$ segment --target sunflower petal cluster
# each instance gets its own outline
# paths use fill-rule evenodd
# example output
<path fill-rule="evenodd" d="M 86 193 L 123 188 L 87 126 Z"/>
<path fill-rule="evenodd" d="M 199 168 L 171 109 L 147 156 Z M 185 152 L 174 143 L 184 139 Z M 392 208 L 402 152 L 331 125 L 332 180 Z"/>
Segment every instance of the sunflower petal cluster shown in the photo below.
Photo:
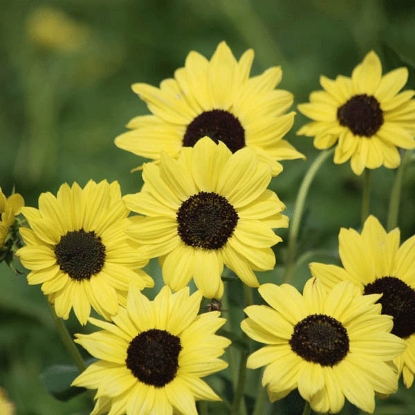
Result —
<path fill-rule="evenodd" d="M 19 194 L 15 193 L 8 197 L 6 197 L 0 187 L 0 261 L 8 257 L 10 252 L 13 250 L 17 242 L 12 228 L 15 223 L 15 217 L 20 213 L 22 208 L 24 205 L 24 198 Z"/>
<path fill-rule="evenodd" d="M 233 153 L 221 141 L 217 144 L 205 136 L 192 147 L 184 148 L 178 158 L 174 159 L 166 153 L 162 153 L 159 165 L 152 163 L 145 164 L 143 172 L 144 186 L 141 192 L 123 197 L 127 207 L 142 216 L 134 217 L 134 224 L 128 233 L 143 247 L 143 252 L 151 257 L 159 257 L 165 283 L 175 290 L 182 288 L 193 278 L 197 286 L 207 298 L 221 298 L 223 294 L 223 284 L 221 277 L 224 265 L 233 271 L 248 286 L 255 287 L 259 285 L 254 271 L 272 270 L 275 264 L 275 256 L 271 247 L 282 240 L 271 228 L 288 227 L 288 218 L 280 213 L 285 207 L 276 194 L 267 188 L 272 176 L 268 165 L 260 161 L 253 150 L 245 148 Z"/>
<path fill-rule="evenodd" d="M 314 146 L 318 149 L 326 149 L 336 145 L 334 163 L 341 164 L 351 160 L 351 168 L 356 175 L 360 175 L 365 168 L 375 169 L 383 165 L 387 168 L 394 169 L 400 165 L 401 158 L 398 149 L 415 149 L 415 102 L 413 98 L 415 91 L 411 90 L 401 91 L 408 79 L 408 70 L 402 67 L 383 75 L 381 61 L 375 52 L 371 51 L 353 71 L 351 77 L 339 75 L 334 81 L 322 75 L 319 82 L 324 89 L 310 94 L 310 102 L 298 105 L 298 110 L 312 120 L 298 131 L 299 135 L 314 137 Z"/>
<path fill-rule="evenodd" d="M 403 378 L 404 384 L 409 388 L 413 383 L 415 371 L 415 235 L 400 245 L 400 230 L 397 228 L 389 232 L 385 231 L 378 219 L 370 215 L 364 224 L 361 234 L 353 229 L 341 228 L 339 235 L 339 253 L 342 266 L 318 263 L 311 263 L 310 268 L 312 275 L 319 278 L 327 288 L 331 288 L 341 281 L 351 281 L 357 285 L 362 293 L 378 293 L 383 295 L 379 301 L 382 305 L 382 313 L 392 315 L 394 323 L 392 332 L 403 339 L 407 345 L 405 352 L 393 360 Z"/>
<path fill-rule="evenodd" d="M 265 284 L 260 286 L 259 293 L 268 305 L 252 305 L 244 309 L 248 317 L 241 324 L 242 330 L 251 338 L 266 345 L 249 356 L 247 364 L 248 368 L 256 368 L 265 366 L 262 383 L 267 386 L 269 397 L 272 402 L 284 397 L 297 388 L 302 397 L 309 402 L 312 409 L 319 413 L 338 413 L 343 407 L 346 399 L 365 412 L 373 413 L 375 406 L 375 392 L 386 395 L 396 392 L 398 385 L 398 376 L 396 367 L 389 362 L 404 351 L 406 344 L 402 339 L 390 333 L 393 324 L 391 316 L 380 314 L 381 305 L 376 303 L 380 296 L 376 294 L 363 296 L 358 288 L 351 281 L 345 281 L 338 284 L 328 292 L 318 279 L 312 278 L 305 284 L 303 296 L 290 284 L 281 285 Z"/>
<path fill-rule="evenodd" d="M 134 415 L 169 414 L 197 415 L 195 400 L 221 400 L 216 394 L 201 378 L 226 368 L 228 364 L 219 358 L 231 341 L 214 333 L 226 322 L 217 311 L 199 314 L 202 294 L 198 291 L 190 295 L 187 287 L 174 293 L 165 285 L 152 302 L 146 298 L 134 285 L 129 292 L 126 308 L 121 308 L 111 323 L 92 318 L 88 321 L 103 330 L 88 335 L 78 334 L 76 341 L 98 360 L 90 365 L 82 374 L 75 379 L 72 385 L 97 389 L 97 403 L 91 415 L 103 414 L 109 411 L 109 415 L 120 414 Z"/>
<path fill-rule="evenodd" d="M 16 255 L 20 258 L 21 263 L 29 270 L 28 281 L 31 285 L 41 284 L 41 289 L 53 305 L 58 316 L 67 319 L 72 308 L 80 324 L 85 324 L 91 312 L 91 307 L 106 319 L 117 313 L 120 304 L 125 304 L 125 299 L 131 283 L 141 289 L 154 285 L 153 280 L 141 268 L 149 261 L 141 255 L 137 246 L 126 233 L 130 223 L 128 216 L 130 212 L 123 202 L 118 182 L 109 183 L 105 181 L 98 183 L 90 180 L 83 189 L 75 182 L 71 187 L 64 183 L 55 196 L 49 192 L 41 194 L 39 198 L 39 208 L 25 207 L 20 210 L 32 229 L 21 227 L 20 233 L 26 245 L 17 251 Z"/>
<path fill-rule="evenodd" d="M 193 146 L 200 138 L 207 136 L 216 141 L 222 141 L 234 152 L 246 146 L 255 150 L 259 157 L 268 163 L 274 176 L 282 170 L 282 166 L 278 161 L 305 158 L 290 143 L 282 138 L 292 128 L 295 112 L 286 113 L 293 103 L 293 95 L 288 91 L 276 89 L 282 78 L 281 67 L 271 67 L 259 76 L 249 77 L 255 53 L 251 50 L 246 51 L 238 61 L 225 42 L 220 42 L 210 61 L 202 55 L 194 51 L 190 52 L 186 59 L 185 66 L 176 70 L 173 78 L 164 80 L 158 88 L 142 83 L 133 84 L 132 88 L 146 103 L 152 115 L 138 116 L 131 120 L 127 127 L 132 130 L 117 137 L 114 143 L 120 148 L 149 159 L 159 160 L 161 151 L 166 152 L 176 159 L 183 148 Z"/>

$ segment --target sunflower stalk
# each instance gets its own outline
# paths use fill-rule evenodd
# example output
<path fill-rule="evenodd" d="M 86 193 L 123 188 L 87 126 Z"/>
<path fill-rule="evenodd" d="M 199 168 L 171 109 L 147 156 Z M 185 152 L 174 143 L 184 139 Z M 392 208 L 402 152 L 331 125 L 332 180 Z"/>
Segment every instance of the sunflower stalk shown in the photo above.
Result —
<path fill-rule="evenodd" d="M 75 344 L 65 324 L 62 319 L 57 316 L 55 311 L 51 304 L 47 301 L 50 312 L 55 324 L 60 337 L 68 353 L 79 370 L 80 374 L 87 368 L 84 361 L 79 350 Z"/>
<path fill-rule="evenodd" d="M 248 348 L 240 351 L 240 358 L 236 388 L 231 411 L 231 415 L 239 415 L 241 402 L 244 392 L 246 376 L 247 362 L 249 352 Z M 244 284 L 243 286 L 244 294 L 245 306 L 252 306 L 254 303 L 253 298 L 253 294 L 252 289 Z M 244 343 L 248 344 L 249 338 L 246 334 L 243 334 Z"/>
<path fill-rule="evenodd" d="M 322 152 L 318 155 L 310 166 L 304 177 L 298 192 L 295 204 L 293 217 L 289 229 L 287 258 L 284 281 L 288 283 L 291 279 L 295 264 L 296 246 L 301 220 L 303 214 L 305 203 L 308 193 L 310 187 L 316 174 L 326 159 L 335 151 L 332 149 L 327 151 Z"/>
<path fill-rule="evenodd" d="M 389 204 L 388 214 L 387 221 L 387 230 L 391 230 L 397 227 L 399 214 L 399 210 L 401 199 L 401 194 L 403 182 L 408 165 L 412 158 L 412 152 L 407 151 L 404 156 L 401 164 L 397 171 L 394 182 L 391 192 Z"/>
<path fill-rule="evenodd" d="M 365 169 L 364 173 L 363 184 L 362 204 L 361 217 L 361 221 L 362 227 L 370 212 L 370 194 L 371 176 L 371 172 L 369 169 Z"/>
<path fill-rule="evenodd" d="M 307 401 L 306 400 L 305 404 L 302 414 L 303 415 L 310 415 L 311 413 L 311 407 L 309 402 Z"/>
<path fill-rule="evenodd" d="M 264 414 L 264 410 L 265 402 L 267 396 L 265 387 L 264 387 L 260 381 L 258 389 L 257 396 L 255 403 L 253 415 L 262 415 Z"/>

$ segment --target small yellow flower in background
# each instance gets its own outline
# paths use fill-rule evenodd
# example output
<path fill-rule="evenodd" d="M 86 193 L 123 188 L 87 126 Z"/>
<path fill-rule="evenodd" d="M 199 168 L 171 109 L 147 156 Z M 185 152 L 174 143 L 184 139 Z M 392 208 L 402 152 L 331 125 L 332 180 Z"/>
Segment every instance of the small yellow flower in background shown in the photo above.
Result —
<path fill-rule="evenodd" d="M 383 294 L 379 301 L 382 306 L 382 314 L 392 315 L 394 323 L 392 333 L 404 339 L 407 345 L 406 351 L 400 356 L 395 358 L 394 362 L 402 374 L 405 385 L 409 388 L 413 384 L 415 369 L 415 235 L 400 245 L 400 230 L 397 228 L 388 233 L 374 216 L 369 216 L 365 222 L 361 235 L 353 229 L 341 229 L 339 235 L 339 253 L 343 267 L 332 265 L 316 263 L 311 263 L 310 268 L 313 276 L 318 277 L 325 286 L 330 288 L 339 282 L 345 280 L 352 281 L 359 286 L 361 291 L 365 294 L 379 293 Z"/>
<path fill-rule="evenodd" d="M 4 246 L 7 238 L 11 227 L 15 221 L 15 216 L 21 212 L 21 209 L 24 205 L 24 201 L 23 197 L 19 194 L 15 193 L 8 197 L 5 196 L 0 187 L 0 251 Z"/>
<path fill-rule="evenodd" d="M 61 186 L 56 197 L 49 192 L 41 194 L 39 198 L 39 209 L 28 207 L 22 208 L 22 212 L 32 229 L 20 228 L 20 233 L 26 245 L 17 252 L 22 264 L 31 271 L 28 276 L 28 284 L 42 284 L 42 291 L 53 305 L 58 316 L 67 319 L 72 308 L 81 324 L 86 324 L 92 307 L 106 319 L 118 312 L 119 304 L 125 304 L 128 289 L 131 283 L 142 289 L 153 285 L 153 280 L 141 269 L 147 262 L 138 252 L 135 245 L 125 233 L 131 222 L 127 217 L 130 213 L 122 200 L 119 182 L 110 183 L 103 181 L 98 184 L 91 180 L 83 189 L 76 182 L 70 187 L 67 183 Z"/>
<path fill-rule="evenodd" d="M 15 415 L 15 408 L 13 404 L 10 401 L 5 390 L 1 388 L 0 389 L 0 414 L 3 415 Z"/>
<path fill-rule="evenodd" d="M 355 174 L 360 175 L 365 168 L 374 169 L 383 165 L 391 169 L 398 167 L 401 159 L 398 148 L 407 149 L 415 149 L 415 102 L 412 98 L 415 91 L 409 90 L 399 93 L 406 83 L 408 78 L 408 72 L 406 68 L 399 68 L 382 76 L 382 67 L 379 59 L 375 52 L 371 51 L 367 54 L 362 63 L 353 70 L 351 78 L 343 76 L 339 76 L 333 81 L 321 75 L 320 83 L 324 90 L 311 93 L 309 103 L 298 105 L 298 110 L 314 121 L 300 128 L 298 134 L 314 137 L 314 146 L 318 149 L 328 149 L 337 143 L 334 159 L 335 164 L 341 164 L 351 159 L 351 168 Z"/>
<path fill-rule="evenodd" d="M 175 290 L 182 288 L 193 278 L 197 287 L 208 298 L 222 298 L 224 288 L 221 278 L 224 264 L 235 273 L 246 284 L 256 288 L 259 284 L 253 270 L 273 270 L 276 258 L 271 248 L 282 239 L 273 233 L 272 228 L 288 227 L 288 218 L 280 213 L 285 207 L 274 192 L 266 189 L 272 177 L 268 165 L 260 161 L 253 150 L 245 148 L 233 153 L 220 141 L 218 145 L 206 136 L 192 147 L 184 148 L 177 160 L 162 152 L 159 166 L 153 163 L 145 163 L 143 172 L 144 186 L 141 192 L 123 197 L 129 210 L 146 216 L 133 216 L 134 224 L 128 233 L 142 246 L 144 253 L 151 257 L 159 257 L 165 283 Z"/>
<path fill-rule="evenodd" d="M 267 386 L 269 397 L 272 402 L 283 398 L 297 387 L 300 394 L 310 405 L 313 410 L 320 413 L 338 413 L 343 407 L 346 399 L 364 411 L 373 413 L 375 406 L 375 392 L 387 395 L 396 392 L 398 385 L 397 369 L 389 362 L 405 351 L 405 342 L 398 337 L 390 333 L 392 326 L 392 317 L 381 314 L 381 305 L 376 303 L 380 295 L 363 296 L 358 288 L 352 282 L 343 282 L 335 286 L 330 292 L 326 291 L 321 282 L 313 278 L 306 282 L 302 296 L 292 285 L 264 284 L 259 288 L 259 292 L 268 305 L 246 307 L 245 311 L 248 316 L 241 324 L 243 331 L 251 338 L 267 345 L 249 356 L 247 366 L 254 369 L 265 365 L 262 383 Z"/>
<path fill-rule="evenodd" d="M 39 46 L 50 49 L 65 52 L 70 52 L 78 50 L 85 45 L 89 35 L 89 31 L 86 26 L 79 23 L 62 11 L 51 7 L 43 6 L 34 10 L 29 16 L 26 25 L 26 31 L 30 39 Z"/>
<path fill-rule="evenodd" d="M 293 103 L 293 95 L 287 91 L 275 89 L 281 80 L 282 72 L 280 67 L 273 67 L 256 77 L 249 77 L 254 55 L 253 50 L 247 50 L 238 62 L 225 42 L 220 42 L 210 61 L 200 54 L 193 51 L 188 54 L 184 67 L 175 71 L 174 79 L 164 80 L 158 88 L 143 83 L 135 84 L 131 87 L 148 106 L 153 115 L 139 116 L 131 120 L 127 127 L 133 130 L 116 137 L 115 144 L 120 148 L 149 159 L 158 160 L 163 150 L 176 159 L 183 147 L 193 147 L 198 140 L 207 135 L 214 140 L 224 142 L 233 153 L 246 146 L 255 150 L 260 157 L 270 165 L 274 176 L 283 170 L 279 160 L 305 158 L 302 154 L 295 150 L 283 137 L 292 128 L 295 112 L 285 113 Z"/>
<path fill-rule="evenodd" d="M 76 342 L 80 344 L 93 356 L 100 360 L 90 365 L 72 384 L 97 390 L 96 398 L 98 402 L 91 415 L 100 414 L 111 409 L 110 414 L 142 415 L 179 413 L 185 415 L 197 415 L 195 400 L 221 400 L 201 378 L 226 368 L 228 364 L 219 358 L 231 341 L 214 333 L 225 323 L 225 319 L 219 317 L 220 312 L 211 312 L 198 315 L 202 296 L 200 291 L 190 295 L 187 287 L 174 293 L 167 287 L 163 288 L 153 301 L 148 300 L 136 287 L 132 287 L 128 296 L 126 309 L 121 308 L 118 314 L 112 318 L 114 324 L 90 318 L 90 322 L 104 330 L 87 335 L 78 334 Z"/>

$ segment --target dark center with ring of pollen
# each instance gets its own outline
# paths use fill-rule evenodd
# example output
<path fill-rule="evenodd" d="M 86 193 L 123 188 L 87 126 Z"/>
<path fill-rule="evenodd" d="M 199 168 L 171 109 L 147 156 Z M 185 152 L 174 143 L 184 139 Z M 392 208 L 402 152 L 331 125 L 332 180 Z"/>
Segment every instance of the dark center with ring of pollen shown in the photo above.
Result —
<path fill-rule="evenodd" d="M 202 192 L 192 196 L 181 205 L 177 213 L 178 233 L 182 240 L 185 244 L 192 247 L 203 248 L 207 250 L 219 249 L 225 245 L 229 237 L 231 237 L 239 219 L 238 215 L 234 208 L 226 198 L 213 192 Z"/>
<path fill-rule="evenodd" d="M 349 340 L 347 331 L 341 323 L 333 317 L 322 314 L 314 314 L 306 317 L 295 325 L 293 333 L 289 342 L 292 350 L 306 361 L 316 363 L 322 366 L 333 366 L 340 362 L 347 354 L 349 350 Z"/>
<path fill-rule="evenodd" d="M 384 294 L 378 301 L 382 306 L 382 314 L 391 315 L 393 318 L 393 326 L 392 333 L 402 338 L 406 338 L 415 333 L 415 290 L 398 278 L 387 276 L 375 280 L 375 281 L 365 286 L 364 290 L 364 294 Z"/>
<path fill-rule="evenodd" d="M 369 137 L 373 136 L 380 128 L 383 124 L 384 120 L 383 114 L 379 103 L 375 97 L 364 94 L 360 94 L 354 96 L 348 100 L 345 104 L 338 108 L 337 113 L 337 118 L 340 124 L 341 125 L 349 128 L 354 135 Z"/>
<path fill-rule="evenodd" d="M 207 111 L 200 114 L 188 125 L 183 140 L 183 147 L 193 147 L 197 141 L 205 136 L 207 136 L 217 143 L 221 140 L 233 153 L 242 148 L 245 147 L 245 131 L 237 117 L 230 113 L 224 110 L 214 109 L 216 110 Z"/>
<path fill-rule="evenodd" d="M 97 236 L 94 231 L 87 232 L 83 229 L 74 231 L 70 231 L 61 237 L 59 243 L 55 246 L 54 251 L 60 270 L 69 275 L 70 278 L 79 281 L 90 278 L 101 271 L 104 265 L 106 256 L 105 247 L 101 241 L 101 237 Z"/>
<path fill-rule="evenodd" d="M 180 338 L 171 334 L 165 330 L 151 329 L 137 335 L 130 343 L 127 352 L 126 365 L 137 379 L 149 386 L 162 387 L 169 383 L 175 378 L 178 368 L 178 360 L 179 354 L 182 349 Z"/>

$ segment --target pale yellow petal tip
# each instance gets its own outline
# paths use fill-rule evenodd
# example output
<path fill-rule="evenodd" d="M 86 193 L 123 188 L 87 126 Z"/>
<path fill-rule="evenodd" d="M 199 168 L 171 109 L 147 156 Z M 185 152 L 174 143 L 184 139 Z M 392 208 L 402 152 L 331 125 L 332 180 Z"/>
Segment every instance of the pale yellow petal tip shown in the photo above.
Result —
<path fill-rule="evenodd" d="M 371 50 L 365 56 L 363 60 L 363 62 L 368 61 L 372 61 L 372 62 L 376 61 L 376 62 L 380 61 L 379 57 L 375 51 Z"/>

